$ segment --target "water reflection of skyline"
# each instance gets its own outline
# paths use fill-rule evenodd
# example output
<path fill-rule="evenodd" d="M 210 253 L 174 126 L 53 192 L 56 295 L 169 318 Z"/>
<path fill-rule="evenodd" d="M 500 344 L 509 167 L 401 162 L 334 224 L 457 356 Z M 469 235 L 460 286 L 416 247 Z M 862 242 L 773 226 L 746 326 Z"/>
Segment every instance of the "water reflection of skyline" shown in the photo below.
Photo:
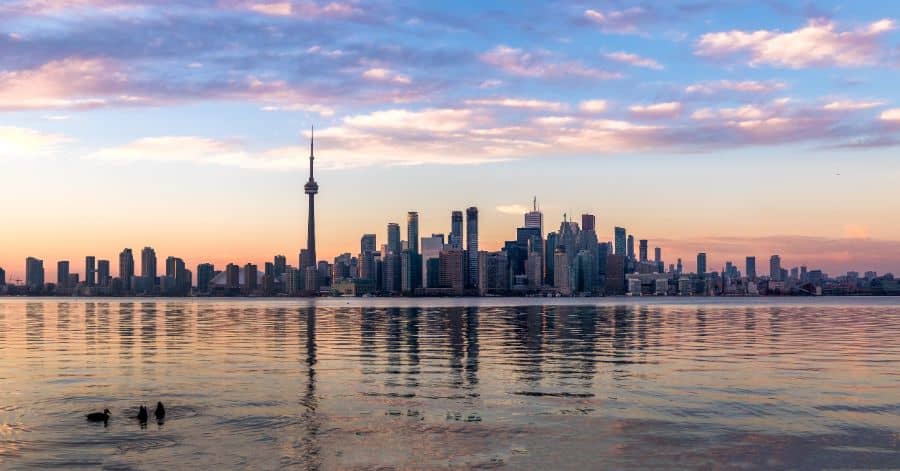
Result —
<path fill-rule="evenodd" d="M 795 445 L 815 448 L 813 436 L 839 447 L 841 430 L 857 430 L 884 446 L 890 424 L 898 423 L 900 408 L 895 392 L 900 349 L 894 339 L 900 331 L 900 307 L 858 310 L 788 306 L 673 306 L 619 305 L 388 307 L 351 305 L 314 306 L 272 302 L 55 301 L 0 302 L 0 375 L 18 397 L 30 397 L 43 408 L 27 415 L 66 417 L 67 400 L 79 407 L 92 407 L 99 397 L 128 406 L 130 397 L 170 394 L 199 421 L 233 435 L 226 456 L 250 453 L 238 438 L 264 434 L 266 442 L 284 440 L 290 445 L 269 456 L 279 464 L 328 469 L 341 461 L 336 451 L 359 457 L 340 443 L 353 443 L 360 449 L 398 439 L 415 441 L 418 434 L 446 434 L 448 451 L 462 443 L 451 438 L 465 427 L 484 427 L 483 446 L 490 448 L 492 440 L 526 440 L 534 426 L 551 436 L 563 429 L 576 434 L 581 426 L 575 417 L 585 417 L 603 441 L 629 435 L 636 445 L 619 449 L 619 459 L 637 458 L 636 444 L 653 442 L 676 448 L 687 439 L 665 435 L 676 430 L 689 431 L 694 440 L 725 440 L 703 430 L 723 430 L 731 440 L 778 441 L 773 437 L 813 435 Z M 40 434 L 66 434 L 65 428 L 36 424 L 31 438 L 6 449 L 38 446 Z M 0 407 L 0 426 L 18 421 Z M 419 442 L 416 447 L 439 454 L 435 448 Z M 3 437 L 0 433 L 0 468 L 3 461 Z"/>

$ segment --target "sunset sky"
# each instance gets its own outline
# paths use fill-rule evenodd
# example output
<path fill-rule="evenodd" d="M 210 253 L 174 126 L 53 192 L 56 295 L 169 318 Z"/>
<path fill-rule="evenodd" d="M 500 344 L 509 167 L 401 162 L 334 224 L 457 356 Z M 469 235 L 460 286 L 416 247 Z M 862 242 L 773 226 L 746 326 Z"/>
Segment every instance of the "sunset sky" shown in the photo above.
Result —
<path fill-rule="evenodd" d="M 761 273 L 768 273 L 768 256 L 779 252 L 786 268 L 803 264 L 835 274 L 848 270 L 900 271 L 900 2 L 879 1 L 474 1 L 470 2 L 195 0 L 3 0 L 0 4 L 0 187 L 4 201 L 0 223 L 0 263 L 10 279 L 23 278 L 25 256 L 43 258 L 49 282 L 55 280 L 56 260 L 67 258 L 80 273 L 85 254 L 112 260 L 114 276 L 120 249 L 154 246 L 159 257 L 181 256 L 189 263 L 263 263 L 280 252 L 296 265 L 297 251 L 306 244 L 304 183 L 310 125 L 316 125 L 318 253 L 324 259 L 359 250 L 359 236 L 373 231 L 382 245 L 387 222 L 405 223 L 406 211 L 419 210 L 421 235 L 449 232 L 451 210 L 479 206 L 482 249 L 496 249 L 511 238 L 535 195 L 545 215 L 545 231 L 557 228 L 564 215 L 596 214 L 601 240 L 610 240 L 616 224 L 662 248 L 667 265 L 681 256 L 692 271 L 697 251 L 706 251 L 714 271 L 732 259 L 743 269 L 745 255 L 756 255 Z"/>

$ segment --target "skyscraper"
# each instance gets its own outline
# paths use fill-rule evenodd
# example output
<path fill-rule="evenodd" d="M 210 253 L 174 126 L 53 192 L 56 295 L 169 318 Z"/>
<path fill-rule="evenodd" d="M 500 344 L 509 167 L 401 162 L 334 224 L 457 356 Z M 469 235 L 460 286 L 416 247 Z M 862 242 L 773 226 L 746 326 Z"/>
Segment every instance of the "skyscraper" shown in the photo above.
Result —
<path fill-rule="evenodd" d="M 86 256 L 85 261 L 85 282 L 87 286 L 94 286 L 96 283 L 96 265 L 94 256 Z"/>
<path fill-rule="evenodd" d="M 97 265 L 97 285 L 103 287 L 108 287 L 110 280 L 110 260 L 98 260 Z"/>
<path fill-rule="evenodd" d="M 451 231 L 448 240 L 448 244 L 451 249 L 463 249 L 463 215 L 462 211 L 453 211 L 451 215 Z"/>
<path fill-rule="evenodd" d="M 309 196 L 308 201 L 308 219 L 307 252 L 307 260 L 305 260 L 306 266 L 301 266 L 301 273 L 308 266 L 316 266 L 317 261 L 315 231 L 315 210 L 314 197 L 318 192 L 319 187 L 314 178 L 314 129 L 311 128 L 310 143 L 309 170 L 309 179 L 304 186 L 304 192 Z"/>
<path fill-rule="evenodd" d="M 655 247 L 654 252 L 654 261 L 658 263 L 662 262 L 661 253 L 661 248 L 659 247 Z"/>
<path fill-rule="evenodd" d="M 187 277 L 186 267 L 184 261 L 180 258 L 169 256 L 166 260 L 166 277 L 171 279 L 174 282 L 175 294 L 184 294 L 190 289 L 186 279 Z"/>
<path fill-rule="evenodd" d="M 774 281 L 783 281 L 781 274 L 781 261 L 779 255 L 772 255 L 770 259 L 770 278 Z"/>
<path fill-rule="evenodd" d="M 130 290 L 131 285 L 131 281 L 134 276 L 134 259 L 132 249 L 126 247 L 119 255 L 119 277 L 125 290 Z"/>
<path fill-rule="evenodd" d="M 615 255 L 627 256 L 626 247 L 626 229 L 621 227 L 615 227 L 614 232 L 614 243 Z"/>
<path fill-rule="evenodd" d="M 542 212 L 538 210 L 536 203 L 536 196 L 533 202 L 533 210 L 525 213 L 524 218 L 524 227 L 529 228 L 537 228 L 543 236 L 543 216 Z M 461 219 L 461 213 L 460 216 Z"/>
<path fill-rule="evenodd" d="M 213 264 L 209 263 L 200 263 L 197 268 L 197 291 L 201 293 L 209 293 L 209 285 L 215 276 L 215 269 Z"/>
<path fill-rule="evenodd" d="M 439 285 L 443 288 L 451 289 L 457 294 L 462 294 L 466 286 L 466 281 L 467 275 L 464 268 L 466 265 L 465 253 L 460 249 L 451 249 L 440 252 L 439 257 Z"/>
<path fill-rule="evenodd" d="M 432 234 L 431 237 L 421 237 L 421 248 L 422 252 L 421 257 L 422 261 L 421 265 L 422 271 L 422 287 L 434 287 L 427 284 L 427 280 L 432 279 L 439 279 L 439 273 L 429 273 L 429 261 L 439 259 L 441 253 L 444 249 L 444 234 Z"/>
<path fill-rule="evenodd" d="M 387 248 L 388 252 L 396 255 L 400 255 L 401 247 L 400 228 L 399 224 L 395 223 L 389 223 L 387 226 L 387 241 L 388 239 Z"/>
<path fill-rule="evenodd" d="M 150 247 L 145 247 L 141 253 L 141 276 L 143 281 L 144 292 L 152 292 L 156 283 L 157 271 L 157 260 L 155 250 Z"/>
<path fill-rule="evenodd" d="M 57 266 L 57 287 L 64 288 L 68 286 L 70 267 L 69 261 L 58 261 Z"/>
<path fill-rule="evenodd" d="M 755 256 L 747 256 L 745 263 L 745 269 L 747 278 L 752 281 L 756 279 L 757 277 L 756 264 L 756 260 Z"/>
<path fill-rule="evenodd" d="M 364 234 L 360 240 L 360 253 L 371 252 L 375 252 L 377 242 L 376 238 L 376 234 Z"/>
<path fill-rule="evenodd" d="M 419 254 L 419 234 L 418 213 L 414 211 L 410 211 L 407 215 L 407 237 L 408 247 L 411 253 Z"/>
<path fill-rule="evenodd" d="M 639 241 L 639 256 L 641 262 L 648 262 L 648 240 L 643 239 Z"/>
<path fill-rule="evenodd" d="M 243 268 L 244 280 L 244 289 L 247 294 L 251 294 L 257 290 L 258 286 L 258 269 L 257 265 L 251 263 L 247 263 Z"/>
<path fill-rule="evenodd" d="M 286 258 L 284 255 L 276 255 L 273 260 L 274 270 L 273 274 L 276 279 L 280 278 L 285 272 L 287 267 Z M 199 278 L 199 272 L 198 275 Z"/>
<path fill-rule="evenodd" d="M 36 290 L 42 289 L 44 284 L 44 269 L 42 260 L 32 257 L 28 257 L 26 260 L 26 286 L 31 289 Z"/>
<path fill-rule="evenodd" d="M 627 258 L 630 260 L 635 260 L 634 239 L 633 235 L 628 235 L 627 238 Z"/>
<path fill-rule="evenodd" d="M 401 252 L 401 272 L 403 280 L 402 287 L 405 292 L 412 292 L 421 287 L 420 279 L 422 272 L 419 264 L 421 260 L 419 256 L 419 234 L 418 213 L 414 211 L 410 211 L 407 215 L 407 249 Z"/>
<path fill-rule="evenodd" d="M 376 234 L 364 234 L 361 238 L 360 242 L 359 267 L 359 278 L 375 282 L 377 280 L 376 261 Z"/>
<path fill-rule="evenodd" d="M 468 283 L 470 288 L 477 288 L 479 281 L 478 252 L 479 247 L 478 234 L 478 211 L 477 207 L 469 207 L 466 211 L 466 244 L 468 267 Z"/>
<path fill-rule="evenodd" d="M 544 255 L 545 259 L 544 264 L 544 283 L 550 286 L 554 286 L 555 278 L 555 255 L 556 249 L 559 243 L 558 237 L 558 233 L 552 232 L 547 234 L 546 240 L 544 246 Z"/>
<path fill-rule="evenodd" d="M 594 215 L 590 214 L 582 214 L 582 220 L 581 229 L 584 231 L 596 231 L 596 219 Z"/>
<path fill-rule="evenodd" d="M 697 258 L 697 273 L 700 275 L 705 275 L 707 270 L 707 253 L 698 253 Z"/>

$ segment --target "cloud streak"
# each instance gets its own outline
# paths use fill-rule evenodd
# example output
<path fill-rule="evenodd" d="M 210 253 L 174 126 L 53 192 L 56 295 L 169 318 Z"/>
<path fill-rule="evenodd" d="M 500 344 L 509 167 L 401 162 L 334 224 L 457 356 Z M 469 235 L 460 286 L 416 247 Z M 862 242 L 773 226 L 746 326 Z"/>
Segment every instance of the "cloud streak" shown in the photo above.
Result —
<path fill-rule="evenodd" d="M 795 69 L 814 67 L 863 67 L 877 64 L 887 53 L 881 41 L 887 33 L 895 29 L 893 20 L 883 19 L 854 30 L 840 30 L 834 21 L 818 19 L 809 21 L 804 27 L 788 32 L 773 30 L 758 30 L 754 31 L 734 30 L 723 32 L 706 33 L 696 42 L 695 53 L 700 56 L 712 58 L 722 58 L 737 57 L 745 59 L 749 65 L 754 67 L 765 65 Z"/>

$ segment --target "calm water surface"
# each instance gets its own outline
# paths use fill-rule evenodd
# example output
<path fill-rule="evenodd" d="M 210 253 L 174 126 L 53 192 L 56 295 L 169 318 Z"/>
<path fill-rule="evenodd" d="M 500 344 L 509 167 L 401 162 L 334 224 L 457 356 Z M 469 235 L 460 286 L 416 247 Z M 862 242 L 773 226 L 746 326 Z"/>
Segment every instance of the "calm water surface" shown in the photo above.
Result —
<path fill-rule="evenodd" d="M 0 468 L 112 468 L 116 469 L 229 468 L 492 468 L 528 469 L 673 468 L 729 469 L 738 468 L 900 468 L 900 302 L 896 299 L 639 301 L 559 301 L 554 305 L 507 305 L 528 300 L 401 300 L 237 301 L 0 299 Z M 132 417 L 141 403 L 152 405 L 161 399 L 169 408 L 167 421 L 142 428 Z M 108 407 L 114 414 L 108 425 L 86 423 L 83 414 Z"/>

